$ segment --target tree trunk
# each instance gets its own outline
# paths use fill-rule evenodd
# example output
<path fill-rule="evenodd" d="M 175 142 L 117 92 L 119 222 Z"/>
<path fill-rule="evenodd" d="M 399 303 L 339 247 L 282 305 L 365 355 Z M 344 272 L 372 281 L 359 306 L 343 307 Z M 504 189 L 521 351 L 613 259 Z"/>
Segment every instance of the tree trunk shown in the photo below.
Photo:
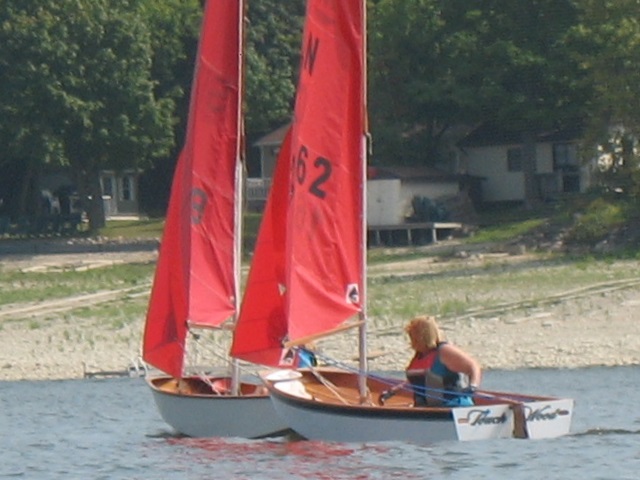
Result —
<path fill-rule="evenodd" d="M 33 207 L 33 197 L 34 199 L 33 186 L 34 170 L 32 162 L 28 159 L 25 159 L 25 165 L 26 165 L 24 173 L 18 193 L 17 211 L 18 217 L 23 217 L 29 214 L 35 214 L 35 211 L 29 211 L 29 206 Z"/>
<path fill-rule="evenodd" d="M 93 235 L 106 225 L 104 206 L 101 187 L 98 172 L 88 172 L 88 177 L 86 179 L 90 197 L 90 201 L 88 206 L 87 213 L 89 221 L 89 230 Z"/>
<path fill-rule="evenodd" d="M 534 132 L 530 131 L 525 131 L 522 137 L 522 158 L 523 166 L 524 188 L 524 207 L 527 209 L 532 209 L 540 203 L 540 198 L 536 176 L 537 171 L 536 150 L 536 138 Z"/>

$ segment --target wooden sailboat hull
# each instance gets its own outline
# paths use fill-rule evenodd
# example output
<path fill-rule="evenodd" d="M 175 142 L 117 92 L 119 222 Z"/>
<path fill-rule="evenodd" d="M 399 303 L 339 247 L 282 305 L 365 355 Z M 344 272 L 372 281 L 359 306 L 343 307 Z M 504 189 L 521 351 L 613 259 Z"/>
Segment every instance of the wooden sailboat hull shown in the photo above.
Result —
<path fill-rule="evenodd" d="M 424 444 L 441 441 L 462 441 L 504 438 L 550 438 L 569 434 L 573 409 L 573 400 L 489 392 L 476 400 L 477 405 L 470 407 L 446 408 L 414 408 L 408 391 L 391 398 L 384 406 L 377 405 L 377 397 L 389 384 L 372 379 L 367 382 L 372 398 L 364 404 L 360 403 L 357 382 L 359 377 L 354 373 L 331 370 L 322 370 L 322 383 L 309 371 L 270 373 L 261 376 L 267 387 L 276 411 L 293 430 L 306 439 L 345 442 L 404 441 Z"/>
<path fill-rule="evenodd" d="M 160 376 L 147 377 L 147 382 L 150 387 L 159 412 L 165 422 L 180 434 L 192 437 L 229 437 L 258 438 L 283 435 L 289 431 L 285 423 L 276 413 L 267 393 L 259 385 L 248 383 L 241 383 L 241 396 L 214 393 L 208 382 L 227 384 L 228 379 L 220 377 L 207 379 L 207 383 L 199 377 L 189 377 L 178 380 L 168 376 Z"/>

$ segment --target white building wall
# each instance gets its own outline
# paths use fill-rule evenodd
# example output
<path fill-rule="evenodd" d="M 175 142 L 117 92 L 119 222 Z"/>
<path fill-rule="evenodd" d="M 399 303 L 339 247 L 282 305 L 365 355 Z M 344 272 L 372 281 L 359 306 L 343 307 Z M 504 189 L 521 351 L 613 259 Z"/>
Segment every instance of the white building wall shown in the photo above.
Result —
<path fill-rule="evenodd" d="M 403 222 L 403 216 L 400 192 L 401 182 L 399 179 L 382 179 L 378 180 L 367 180 L 367 223 L 372 226 L 381 225 L 395 225 Z"/>
<path fill-rule="evenodd" d="M 468 175 L 483 177 L 482 188 L 483 200 L 488 202 L 505 201 L 520 201 L 524 199 L 524 176 L 522 172 L 509 172 L 507 165 L 507 151 L 512 148 L 518 148 L 522 145 L 503 145 L 499 146 L 477 147 L 465 149 L 466 164 Z M 553 147 L 551 143 L 538 143 L 536 147 L 536 173 L 553 173 Z"/>
<path fill-rule="evenodd" d="M 403 182 L 399 179 L 367 180 L 367 217 L 368 225 L 374 226 L 379 225 L 394 225 L 404 223 L 405 219 L 413 213 L 412 201 L 415 196 L 426 197 L 433 200 L 447 196 L 456 195 L 459 191 L 457 182 L 420 182 L 416 181 L 408 182 Z"/>
<path fill-rule="evenodd" d="M 522 172 L 507 172 L 507 150 L 518 146 L 496 146 L 494 147 L 484 147 L 470 148 L 465 151 L 467 159 L 467 173 L 472 176 L 476 176 L 484 178 L 482 182 L 482 190 L 483 200 L 488 202 L 522 200 L 524 197 L 524 180 Z"/>
<path fill-rule="evenodd" d="M 455 195 L 459 192 L 458 182 L 438 182 L 431 183 L 405 182 L 401 188 L 401 197 L 403 202 L 410 206 L 414 196 L 426 197 L 432 200 L 436 200 L 443 197 Z"/>

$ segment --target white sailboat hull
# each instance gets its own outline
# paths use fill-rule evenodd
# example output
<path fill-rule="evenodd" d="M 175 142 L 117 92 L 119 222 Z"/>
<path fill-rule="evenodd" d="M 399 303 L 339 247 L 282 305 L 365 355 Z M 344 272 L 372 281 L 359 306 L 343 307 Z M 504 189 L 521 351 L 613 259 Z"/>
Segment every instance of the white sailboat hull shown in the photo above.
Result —
<path fill-rule="evenodd" d="M 307 371 L 299 375 L 264 375 L 275 410 L 292 429 L 305 438 L 315 440 L 347 442 L 402 441 L 424 444 L 441 441 L 467 441 L 517 437 L 535 439 L 556 437 L 569 433 L 574 402 L 570 399 L 532 398 L 525 401 L 511 401 L 507 403 L 496 398 L 472 407 L 448 408 L 415 408 L 410 405 L 410 396 L 405 393 L 388 405 L 361 405 L 357 398 L 357 375 L 345 372 L 339 373 L 334 371 L 321 373 L 333 386 L 328 389 L 322 385 Z M 383 390 L 385 385 L 370 379 L 369 386 L 374 397 Z M 342 398 L 332 398 L 327 390 L 336 390 Z"/>
<path fill-rule="evenodd" d="M 225 437 L 258 438 L 281 435 L 287 432 L 288 428 L 282 419 L 276 413 L 267 393 L 255 394 L 257 385 L 244 383 L 240 386 L 243 394 L 238 396 L 217 394 L 211 391 L 205 392 L 203 388 L 188 388 L 207 384 L 195 377 L 185 379 L 188 387 L 177 389 L 178 381 L 168 376 L 158 376 L 146 378 L 159 412 L 164 421 L 180 434 L 192 437 Z"/>

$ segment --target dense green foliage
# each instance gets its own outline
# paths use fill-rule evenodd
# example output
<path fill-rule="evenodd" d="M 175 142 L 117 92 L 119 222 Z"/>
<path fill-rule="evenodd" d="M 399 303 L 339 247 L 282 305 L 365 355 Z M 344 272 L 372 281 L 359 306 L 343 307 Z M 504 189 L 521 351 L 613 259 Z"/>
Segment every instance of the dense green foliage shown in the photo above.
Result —
<path fill-rule="evenodd" d="M 7 144 L 7 161 L 22 161 L 27 166 L 23 191 L 27 190 L 31 177 L 35 176 L 47 162 L 70 166 L 81 192 L 94 198 L 88 209 L 92 229 L 98 229 L 104 222 L 98 172 L 105 169 L 145 168 L 153 158 L 167 153 L 172 140 L 171 133 L 173 102 L 155 96 L 151 70 L 152 45 L 149 27 L 136 2 L 125 0 L 51 0 L 34 3 L 8 0 L 3 3 L 3 12 L 0 21 L 0 42 L 3 46 L 0 60 L 3 76 L 0 104 L 0 136 Z"/>
<path fill-rule="evenodd" d="M 399 151 L 404 160 L 414 163 L 435 163 L 442 159 L 442 146 L 447 130 L 458 124 L 482 121 L 496 121 L 502 126 L 519 130 L 544 127 L 581 116 L 586 93 L 577 80 L 584 74 L 564 40 L 569 28 L 577 22 L 577 10 L 569 1 L 552 0 L 521 3 L 506 0 L 476 1 L 379 0 L 371 10 L 371 92 L 375 138 L 384 138 L 384 157 Z"/>
<path fill-rule="evenodd" d="M 431 165 L 447 161 L 447 146 L 456 140 L 453 127 L 487 122 L 522 131 L 525 177 L 532 177 L 532 132 L 541 128 L 584 123 L 587 129 L 586 145 L 603 144 L 603 153 L 585 147 L 585 157 L 609 153 L 602 163 L 603 187 L 638 195 L 640 180 L 637 140 L 640 132 L 640 107 L 636 91 L 640 75 L 640 22 L 640 1 L 538 0 L 523 3 L 510 0 L 368 0 L 370 118 L 374 140 L 373 163 Z M 28 190 L 37 182 L 37 174 L 48 166 L 68 166 L 78 173 L 77 185 L 98 199 L 97 172 L 102 169 L 141 169 L 149 173 L 143 178 L 142 189 L 154 194 L 141 198 L 145 209 L 163 211 L 178 150 L 182 144 L 203 2 L 199 0 L 44 0 L 37 2 L 5 0 L 0 9 L 0 128 L 0 166 L 6 174 L 0 180 L 0 196 L 11 200 L 13 212 L 23 213 L 31 203 Z M 251 0 L 247 9 L 245 122 L 249 148 L 253 140 L 288 121 L 292 106 L 305 1 Z M 102 225 L 98 201 L 89 213 L 94 227 Z M 615 150 L 622 136 L 628 148 Z M 625 126 L 612 134 L 610 126 Z"/>
<path fill-rule="evenodd" d="M 248 9 L 246 75 L 246 129 L 251 138 L 263 134 L 289 121 L 292 110 L 292 101 L 297 77 L 304 9 L 305 2 L 301 0 L 290 0 L 286 2 L 279 0 L 259 0 L 248 2 Z"/>

